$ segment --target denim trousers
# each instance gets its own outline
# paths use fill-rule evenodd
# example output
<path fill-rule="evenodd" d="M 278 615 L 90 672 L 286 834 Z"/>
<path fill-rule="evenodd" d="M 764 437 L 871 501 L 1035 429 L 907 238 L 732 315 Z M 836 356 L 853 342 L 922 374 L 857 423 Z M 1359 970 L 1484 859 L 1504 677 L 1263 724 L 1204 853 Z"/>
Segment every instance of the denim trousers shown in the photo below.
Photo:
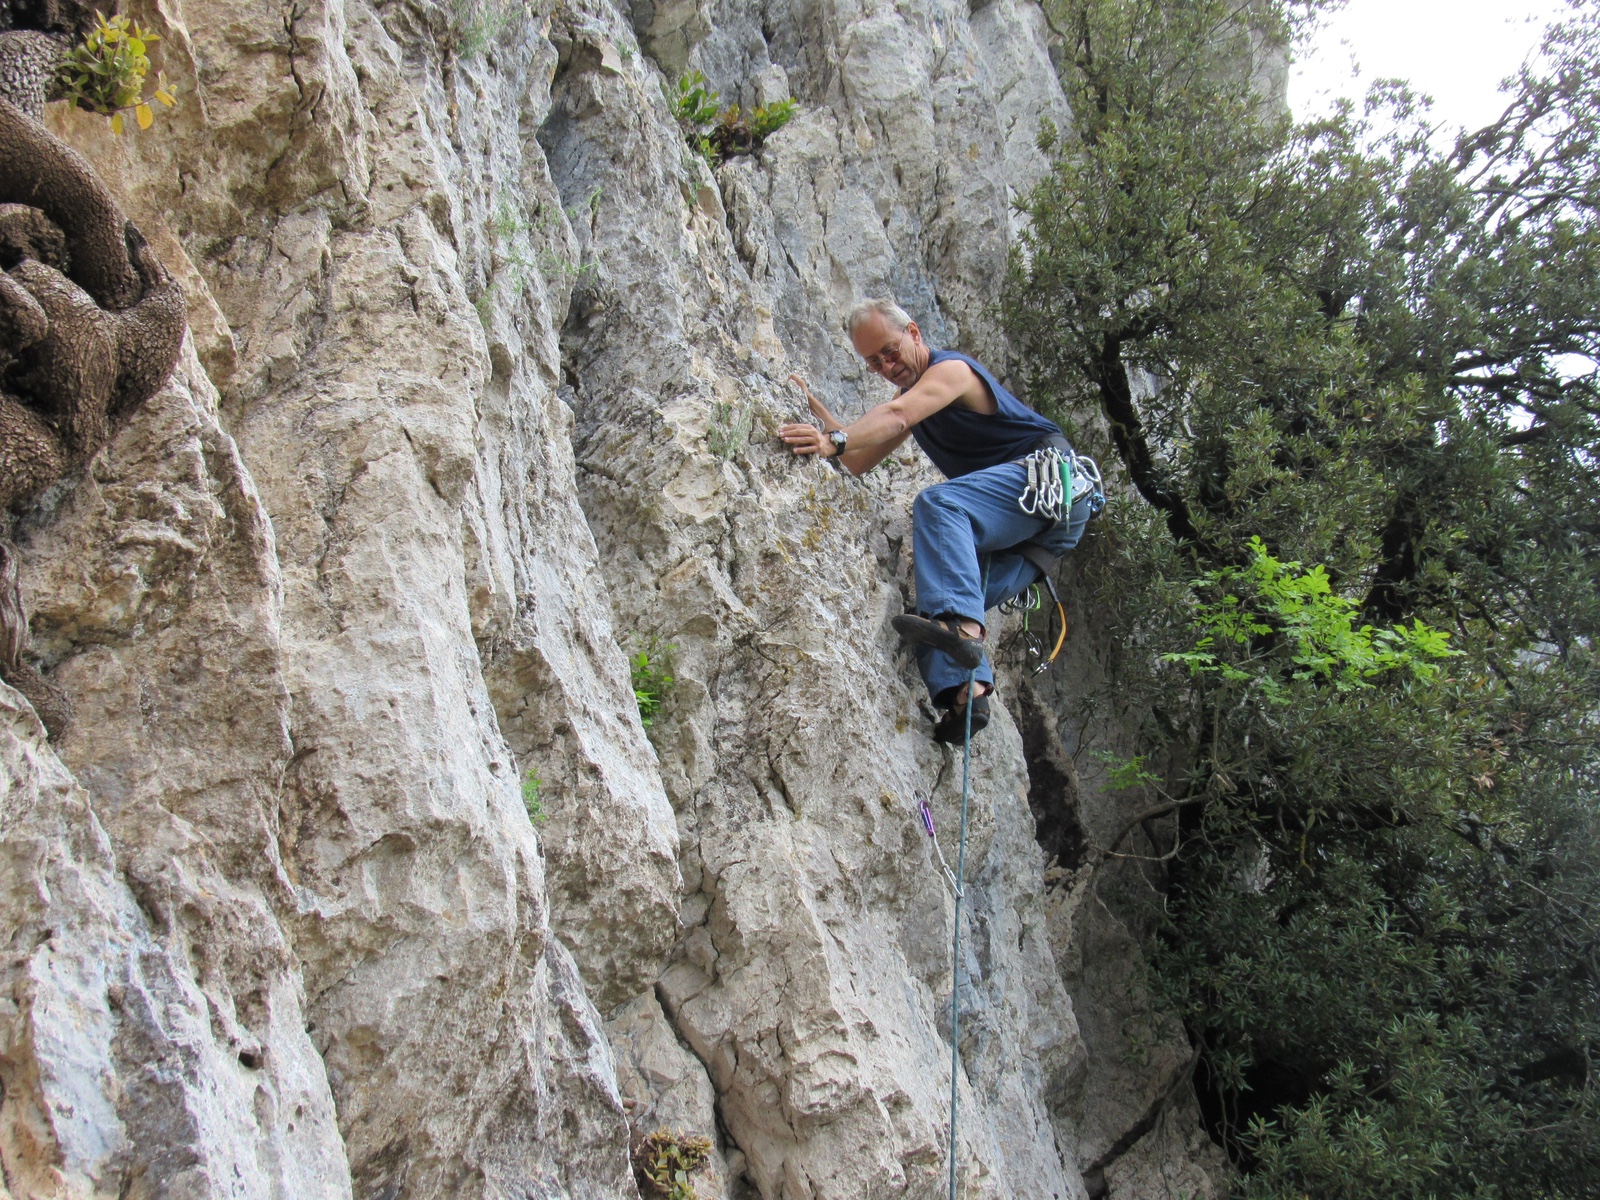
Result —
<path fill-rule="evenodd" d="M 917 610 L 925 616 L 955 615 L 986 625 L 987 610 L 1021 593 L 1042 577 L 1037 567 L 1011 548 L 1032 539 L 1059 556 L 1076 546 L 1092 513 L 1088 496 L 1077 501 L 1064 521 L 1054 522 L 1022 513 L 1017 503 L 1026 484 L 1026 467 L 1020 463 L 1006 463 L 931 486 L 917 496 L 913 510 L 913 543 Z M 954 699 L 954 689 L 967 682 L 969 672 L 943 653 L 920 645 L 916 649 L 918 667 L 935 704 L 947 708 Z M 977 681 L 992 685 L 993 670 L 986 654 L 977 671 Z"/>

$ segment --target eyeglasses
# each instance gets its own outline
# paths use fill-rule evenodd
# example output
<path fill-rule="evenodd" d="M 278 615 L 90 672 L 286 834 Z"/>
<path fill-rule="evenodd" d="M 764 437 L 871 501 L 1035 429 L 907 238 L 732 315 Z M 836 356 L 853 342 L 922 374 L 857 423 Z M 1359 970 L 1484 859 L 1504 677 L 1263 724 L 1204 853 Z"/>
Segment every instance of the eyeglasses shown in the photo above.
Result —
<path fill-rule="evenodd" d="M 900 362 L 902 353 L 902 341 L 897 341 L 892 348 L 888 347 L 882 348 L 878 354 L 865 356 L 864 361 L 869 370 L 875 373 L 880 373 L 888 367 Z"/>

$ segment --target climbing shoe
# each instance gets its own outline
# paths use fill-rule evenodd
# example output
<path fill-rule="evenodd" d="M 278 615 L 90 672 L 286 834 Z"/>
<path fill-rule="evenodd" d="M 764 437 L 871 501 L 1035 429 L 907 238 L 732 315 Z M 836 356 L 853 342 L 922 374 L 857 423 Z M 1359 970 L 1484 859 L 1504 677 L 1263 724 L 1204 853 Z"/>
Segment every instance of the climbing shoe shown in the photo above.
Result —
<path fill-rule="evenodd" d="M 923 644 L 946 653 L 960 666 L 969 670 L 977 667 L 983 659 L 983 642 L 981 638 L 971 638 L 962 633 L 958 618 L 928 618 L 910 613 L 893 617 L 891 623 L 904 642 L 915 644 Z"/>
<path fill-rule="evenodd" d="M 959 745 L 963 743 L 967 734 L 966 711 L 963 705 L 946 709 L 934 727 L 933 736 L 935 740 L 942 743 Z M 990 719 L 989 695 L 981 695 L 972 701 L 971 724 L 971 733 L 975 734 L 986 727 Z"/>

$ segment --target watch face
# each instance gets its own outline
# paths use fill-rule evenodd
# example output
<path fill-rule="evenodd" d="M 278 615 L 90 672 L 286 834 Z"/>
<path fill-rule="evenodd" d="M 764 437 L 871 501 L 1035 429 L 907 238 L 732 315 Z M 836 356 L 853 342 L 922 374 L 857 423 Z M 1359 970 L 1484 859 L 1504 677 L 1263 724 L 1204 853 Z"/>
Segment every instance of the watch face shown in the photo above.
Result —
<path fill-rule="evenodd" d="M 840 431 L 832 431 L 829 435 L 837 453 L 842 453 L 846 447 L 847 441 L 847 435 Z"/>

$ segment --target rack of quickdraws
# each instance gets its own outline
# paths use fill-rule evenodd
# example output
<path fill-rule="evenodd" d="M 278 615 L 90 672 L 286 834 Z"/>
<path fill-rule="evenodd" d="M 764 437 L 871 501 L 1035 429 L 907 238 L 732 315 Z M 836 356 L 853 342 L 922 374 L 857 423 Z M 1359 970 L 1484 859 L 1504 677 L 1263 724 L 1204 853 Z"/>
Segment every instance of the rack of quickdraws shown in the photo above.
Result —
<path fill-rule="evenodd" d="M 1099 512 L 1104 504 L 1103 483 L 1100 470 L 1094 460 L 1069 449 L 1065 452 L 1055 447 L 1047 447 L 1031 453 L 1024 461 L 1027 473 L 1027 483 L 1019 500 L 1019 508 L 1024 514 L 1058 521 L 1066 518 L 1078 500 L 1089 495 L 1091 516 Z"/>

